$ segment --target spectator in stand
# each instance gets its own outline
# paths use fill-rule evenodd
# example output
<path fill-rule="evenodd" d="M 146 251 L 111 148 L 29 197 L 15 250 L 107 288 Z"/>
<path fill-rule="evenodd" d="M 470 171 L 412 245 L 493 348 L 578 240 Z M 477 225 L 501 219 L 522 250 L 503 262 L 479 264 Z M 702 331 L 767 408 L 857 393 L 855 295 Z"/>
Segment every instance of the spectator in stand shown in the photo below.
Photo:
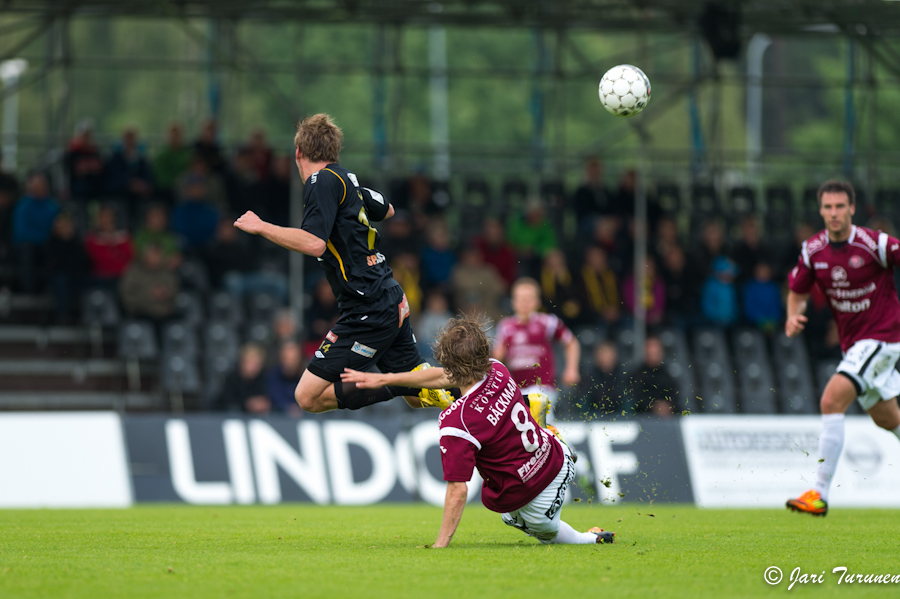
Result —
<path fill-rule="evenodd" d="M 99 149 L 93 139 L 93 120 L 88 118 L 81 121 L 77 126 L 74 137 L 70 142 L 64 158 L 65 169 L 68 179 L 69 195 L 76 200 L 90 200 L 95 199 L 103 192 L 104 174 L 104 166 Z"/>
<path fill-rule="evenodd" d="M 661 417 L 671 417 L 674 413 L 674 408 L 677 389 L 674 379 L 663 369 L 663 345 L 657 337 L 651 336 L 645 340 L 644 362 L 637 367 L 630 378 L 630 393 L 633 412 L 637 414 L 651 414 Z"/>
<path fill-rule="evenodd" d="M 131 203 L 147 199 L 153 194 L 153 179 L 151 167 L 144 155 L 144 150 L 138 142 L 137 129 L 128 127 L 123 133 L 121 144 L 116 147 L 106 163 L 105 168 L 106 190 L 117 197 L 128 199 Z"/>
<path fill-rule="evenodd" d="M 511 245 L 506 241 L 504 228 L 500 220 L 496 218 L 487 218 L 484 222 L 482 235 L 475 239 L 475 245 L 481 253 L 481 257 L 484 262 L 494 267 L 504 282 L 504 290 L 508 289 L 518 276 L 518 263 L 515 251 Z"/>
<path fill-rule="evenodd" d="M 265 358 L 265 350 L 260 346 L 249 342 L 241 348 L 240 357 L 237 367 L 226 376 L 221 392 L 211 406 L 213 410 L 262 415 L 268 414 L 271 410 L 271 402 L 266 393 L 266 383 L 264 374 Z"/>
<path fill-rule="evenodd" d="M 584 312 L 583 322 L 598 325 L 604 329 L 614 325 L 618 322 L 621 316 L 621 303 L 618 282 L 615 274 L 609 266 L 606 251 L 597 246 L 589 246 L 585 251 L 584 262 L 581 269 L 578 287 Z"/>
<path fill-rule="evenodd" d="M 690 258 L 691 270 L 694 274 L 696 281 L 701 285 L 712 273 L 712 265 L 714 260 L 721 256 L 727 257 L 724 231 L 721 223 L 716 220 L 710 220 L 703 223 L 700 247 L 695 250 Z"/>
<path fill-rule="evenodd" d="M 564 253 L 558 249 L 552 249 L 546 253 L 543 262 L 540 281 L 545 305 L 549 312 L 556 314 L 570 327 L 574 326 L 583 316 L 583 309 L 581 296 L 577 285 L 569 270 Z"/>
<path fill-rule="evenodd" d="M 231 272 L 248 273 L 256 269 L 258 264 L 247 237 L 238 235 L 238 231 L 233 225 L 233 221 L 229 216 L 219 221 L 215 241 L 202 250 L 200 254 L 210 276 L 211 283 L 214 288 L 224 288 L 226 275 Z"/>
<path fill-rule="evenodd" d="M 47 268 L 49 276 L 50 288 L 54 302 L 54 315 L 57 324 L 71 324 L 76 321 L 74 306 L 90 266 L 90 260 L 85 250 L 83 242 L 78 236 L 73 218 L 69 214 L 61 213 L 55 219 L 52 231 L 47 247 Z"/>
<path fill-rule="evenodd" d="M 278 361 L 269 371 L 266 377 L 266 393 L 271 403 L 271 408 L 273 412 L 288 414 L 293 417 L 298 418 L 302 415 L 302 411 L 295 399 L 294 393 L 305 367 L 299 343 L 293 339 L 282 342 L 278 350 Z"/>
<path fill-rule="evenodd" d="M 456 261 L 456 255 L 450 247 L 450 237 L 445 223 L 441 220 L 435 220 L 429 229 L 426 247 L 422 250 L 420 263 L 423 277 L 423 286 L 427 287 L 436 286 L 446 289 L 449 287 L 451 274 Z"/>
<path fill-rule="evenodd" d="M 134 241 L 137 254 L 141 254 L 147 245 L 157 245 L 162 249 L 166 267 L 172 270 L 177 269 L 182 260 L 178 239 L 168 228 L 168 210 L 163 204 L 151 204 L 147 209 L 144 215 L 144 223 L 141 229 L 136 233 Z"/>
<path fill-rule="evenodd" d="M 210 172 L 223 173 L 226 167 L 226 162 L 217 138 L 217 125 L 215 119 L 209 119 L 203 125 L 197 140 L 194 143 L 193 150 L 207 166 Z"/>
<path fill-rule="evenodd" d="M 629 262 L 628 240 L 620 232 L 622 219 L 617 215 L 597 218 L 594 223 L 591 244 L 603 249 L 606 253 L 609 266 L 620 280 L 632 266 Z"/>
<path fill-rule="evenodd" d="M 584 384 L 584 390 L 579 401 L 576 406 L 586 420 L 592 420 L 602 416 L 616 414 L 623 410 L 625 406 L 623 398 L 624 386 L 622 373 L 620 372 L 618 350 L 614 342 L 608 340 L 599 344 L 594 348 L 593 357 L 593 363 Z"/>
<path fill-rule="evenodd" d="M 423 295 L 421 283 L 420 263 L 419 258 L 416 254 L 408 251 L 402 251 L 392 259 L 390 265 L 393 272 L 393 277 L 404 289 L 410 309 L 412 315 L 415 317 L 421 312 Z"/>
<path fill-rule="evenodd" d="M 754 268 L 753 278 L 744 284 L 742 290 L 743 315 L 748 321 L 768 334 L 774 333 L 778 327 L 783 314 L 782 298 L 779 287 L 772 279 L 772 270 L 768 263 L 759 261 Z"/>
<path fill-rule="evenodd" d="M 193 155 L 188 171 L 178 180 L 176 195 L 177 201 L 184 201 L 191 193 L 190 187 L 197 184 L 197 181 L 201 181 L 205 188 L 205 197 L 216 209 L 221 214 L 229 213 L 229 199 L 227 186 L 224 177 L 215 171 L 211 171 L 206 162 L 198 155 Z"/>
<path fill-rule="evenodd" d="M 130 264 L 134 256 L 134 248 L 131 236 L 126 230 L 118 228 L 116 211 L 112 206 L 104 205 L 97 210 L 94 220 L 94 228 L 85 237 L 85 248 L 91 260 L 91 285 L 113 289 L 117 287 L 119 279 Z"/>
<path fill-rule="evenodd" d="M 189 169 L 193 154 L 193 150 L 184 144 L 182 126 L 176 122 L 168 127 L 166 144 L 156 156 L 153 162 L 153 172 L 158 194 L 166 199 L 170 204 L 174 201 L 177 184 L 180 179 Z"/>
<path fill-rule="evenodd" d="M 251 133 L 250 140 L 248 147 L 251 157 L 251 161 L 256 172 L 256 179 L 261 182 L 267 181 L 271 173 L 273 158 L 273 152 L 270 146 L 268 145 L 264 131 L 260 129 L 257 129 Z"/>
<path fill-rule="evenodd" d="M 704 318 L 711 324 L 726 327 L 735 324 L 738 318 L 738 304 L 736 284 L 737 269 L 734 263 L 725 256 L 719 256 L 713 261 L 712 274 L 705 280 L 701 293 L 701 307 Z"/>
<path fill-rule="evenodd" d="M 335 324 L 340 316 L 340 310 L 334 293 L 327 279 L 322 275 L 314 286 L 312 296 L 312 301 L 305 313 L 310 340 L 315 342 L 317 346 Z"/>
<path fill-rule="evenodd" d="M 265 196 L 265 188 L 259 176 L 252 148 L 244 147 L 238 150 L 234 157 L 228 179 L 229 208 L 232 214 L 243 214 L 249 210 L 252 210 L 267 220 L 269 216 L 266 211 L 266 205 L 261 201 Z"/>
<path fill-rule="evenodd" d="M 694 278 L 686 267 L 686 257 L 682 248 L 676 245 L 669 248 L 667 252 L 662 256 L 662 265 L 661 272 L 666 291 L 666 313 L 668 319 L 677 326 L 682 327 L 691 326 L 697 322 L 698 306 L 697 286 Z"/>
<path fill-rule="evenodd" d="M 59 210 L 56 200 L 51 197 L 48 179 L 43 173 L 33 173 L 27 180 L 25 194 L 15 205 L 12 216 L 12 230 L 13 244 L 17 255 L 18 271 L 22 292 L 27 293 L 36 293 L 39 289 L 39 281 L 45 259 L 46 245 Z"/>
<path fill-rule="evenodd" d="M 291 210 L 291 176 L 296 170 L 292 157 L 285 155 L 280 155 L 273 159 L 271 173 L 266 182 L 265 192 L 267 211 L 272 223 L 281 226 L 289 226 Z"/>
<path fill-rule="evenodd" d="M 447 297 L 438 289 L 432 289 L 425 296 L 425 308 L 415 328 L 420 352 L 423 356 L 433 361 L 433 345 L 437 340 L 441 331 L 453 315 L 449 312 Z"/>
<path fill-rule="evenodd" d="M 651 325 L 656 325 L 662 322 L 666 308 L 666 290 L 664 280 L 658 275 L 655 261 L 648 257 L 645 263 L 645 274 L 642 297 L 645 312 L 646 322 Z M 633 316 L 636 304 L 635 297 L 635 279 L 633 274 L 629 274 L 622 282 L 622 292 L 623 302 L 627 311 Z"/>
<path fill-rule="evenodd" d="M 5 172 L 2 167 L 2 155 L 0 155 L 0 288 L 7 288 L 11 283 L 15 269 L 13 257 L 13 208 L 20 194 L 18 182 L 14 175 Z"/>
<path fill-rule="evenodd" d="M 149 244 L 138 254 L 138 258 L 132 262 L 120 280 L 120 294 L 125 311 L 131 316 L 151 319 L 161 323 L 173 316 L 176 308 L 175 299 L 180 287 L 179 277 L 167 266 L 163 248 L 154 244 Z"/>
<path fill-rule="evenodd" d="M 746 216 L 741 222 L 741 233 L 740 238 L 733 248 L 732 257 L 737 266 L 738 274 L 737 282 L 739 286 L 751 280 L 754 274 L 756 265 L 764 261 L 770 264 L 773 257 L 769 248 L 761 241 L 758 220 L 752 216 Z"/>
<path fill-rule="evenodd" d="M 589 157 L 585 164 L 585 181 L 576 189 L 573 199 L 573 205 L 578 224 L 578 231 L 582 234 L 589 234 L 593 229 L 595 220 L 600 216 L 609 214 L 616 211 L 609 193 L 603 186 L 603 163 L 596 157 Z"/>
<path fill-rule="evenodd" d="M 206 183 L 204 179 L 189 173 L 183 182 L 182 193 L 182 201 L 175 206 L 172 217 L 173 230 L 179 235 L 183 249 L 188 252 L 201 249 L 213 241 L 215 237 L 219 220 L 219 213 L 213 204 L 208 200 Z"/>
<path fill-rule="evenodd" d="M 459 312 L 471 315 L 483 313 L 496 322 L 500 317 L 500 301 L 504 295 L 505 285 L 495 268 L 482 262 L 481 253 L 476 247 L 469 246 L 462 248 L 460 255 L 460 261 L 454 266 L 451 277 L 451 284 L 455 309 Z"/>
<path fill-rule="evenodd" d="M 291 308 L 284 307 L 276 311 L 273 321 L 273 342 L 279 346 L 283 343 L 298 339 L 300 332 L 300 324 Z"/>
<path fill-rule="evenodd" d="M 397 210 L 394 216 L 384 223 L 385 235 L 380 245 L 382 252 L 390 262 L 401 253 L 409 252 L 418 256 L 421 245 L 421 235 L 413 234 L 412 219 L 410 213 L 404 210 Z"/>
<path fill-rule="evenodd" d="M 654 235 L 655 245 L 653 249 L 657 257 L 664 258 L 671 249 L 676 247 L 680 248 L 680 244 L 678 230 L 676 221 L 670 216 L 664 216 L 658 221 Z"/>
<path fill-rule="evenodd" d="M 556 234 L 549 220 L 545 218 L 545 210 L 543 202 L 538 198 L 531 198 L 526 202 L 524 216 L 512 218 L 508 225 L 508 238 L 511 244 L 515 248 L 520 260 L 520 269 L 531 275 L 539 275 L 543 258 L 550 250 L 557 247 L 557 239 Z"/>
<path fill-rule="evenodd" d="M 617 190 L 615 196 L 615 207 L 618 214 L 625 219 L 632 217 L 634 214 L 637 174 L 634 169 L 626 169 L 620 176 Z M 651 222 L 650 230 L 653 230 L 653 223 Z"/>

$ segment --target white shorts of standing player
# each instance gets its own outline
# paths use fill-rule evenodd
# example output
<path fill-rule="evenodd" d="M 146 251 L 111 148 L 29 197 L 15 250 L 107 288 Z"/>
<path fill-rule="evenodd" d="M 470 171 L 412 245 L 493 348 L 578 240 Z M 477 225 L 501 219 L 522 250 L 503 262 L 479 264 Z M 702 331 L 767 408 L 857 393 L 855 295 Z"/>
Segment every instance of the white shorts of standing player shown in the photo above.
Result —
<path fill-rule="evenodd" d="M 533 385 L 520 390 L 522 394 L 527 400 L 529 393 L 542 393 L 546 394 L 550 401 L 550 410 L 547 416 L 546 423 L 551 425 L 555 423 L 554 411 L 555 411 L 556 402 L 559 396 L 559 392 L 556 388 L 540 385 Z"/>
<path fill-rule="evenodd" d="M 559 473 L 543 492 L 530 502 L 521 508 L 512 512 L 500 514 L 504 523 L 519 529 L 545 544 L 553 542 L 559 534 L 561 517 L 560 512 L 565 499 L 568 486 L 575 479 L 575 466 L 568 448 L 565 444 L 561 443 L 565 456 L 564 464 Z"/>
<path fill-rule="evenodd" d="M 888 343 L 869 339 L 858 341 L 849 348 L 837 368 L 837 372 L 843 374 L 852 380 L 857 388 L 859 404 L 867 411 L 875 406 L 879 401 L 891 399 L 900 393 L 900 374 L 894 368 L 900 357 L 900 343 Z"/>

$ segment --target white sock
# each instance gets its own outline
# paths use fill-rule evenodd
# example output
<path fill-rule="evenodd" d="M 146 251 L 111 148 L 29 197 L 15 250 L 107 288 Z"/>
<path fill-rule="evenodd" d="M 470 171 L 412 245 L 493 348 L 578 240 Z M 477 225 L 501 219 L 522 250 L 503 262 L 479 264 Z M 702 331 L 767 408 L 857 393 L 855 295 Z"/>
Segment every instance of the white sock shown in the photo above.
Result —
<path fill-rule="evenodd" d="M 891 432 L 899 439 L 900 439 L 900 426 L 898 426 L 898 427 L 890 431 Z"/>
<path fill-rule="evenodd" d="M 560 521 L 559 535 L 552 542 L 556 544 L 589 544 L 596 543 L 597 536 L 589 532 L 577 532 L 568 524 L 564 521 Z"/>
<path fill-rule="evenodd" d="M 815 488 L 826 502 L 830 487 L 844 443 L 844 429 L 845 415 L 841 414 L 826 414 L 822 416 L 823 429 L 819 438 L 818 449 L 819 461 Z"/>

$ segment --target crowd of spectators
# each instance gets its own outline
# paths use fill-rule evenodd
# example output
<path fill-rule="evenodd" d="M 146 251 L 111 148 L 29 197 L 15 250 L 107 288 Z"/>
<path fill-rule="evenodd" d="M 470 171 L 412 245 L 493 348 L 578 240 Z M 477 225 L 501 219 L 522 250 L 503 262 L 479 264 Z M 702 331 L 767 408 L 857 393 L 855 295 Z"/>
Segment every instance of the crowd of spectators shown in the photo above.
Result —
<path fill-rule="evenodd" d="M 570 194 L 556 192 L 556 197 L 524 195 L 519 205 L 497 210 L 488 202 L 473 220 L 470 213 L 451 231 L 454 211 L 463 203 L 447 202 L 447 193 L 420 174 L 385 189 L 397 211 L 392 219 L 379 225 L 382 250 L 405 290 L 425 356 L 438 329 L 455 312 L 479 311 L 496 320 L 509 313 L 509 286 L 520 276 L 531 276 L 540 283 L 545 307 L 577 332 L 591 328 L 603 339 L 632 324 L 635 307 L 642 306 L 650 327 L 666 325 L 688 328 L 708 324 L 722 327 L 751 326 L 774 334 L 784 313 L 783 299 L 786 276 L 796 261 L 800 242 L 814 232 L 810 224 L 798 223 L 794 240 L 775 244 L 761 233 L 757 215 L 733 223 L 713 218 L 686 229 L 679 214 L 667 214 L 650 194 L 648 213 L 649 243 L 643 287 L 636 289 L 633 269 L 635 172 L 626 171 L 610 186 L 597 159 L 587 161 L 582 183 Z M 259 130 L 231 153 L 218 143 L 215 121 L 206 122 L 191 143 L 177 123 L 168 129 L 164 145 L 151 154 L 134 128 L 124 130 L 118 143 L 104 151 L 94 140 L 90 121 L 81 122 L 64 156 L 66 179 L 52 184 L 45 173 L 31 172 L 21 188 L 15 177 L 0 170 L 0 285 L 19 292 L 52 294 L 57 323 L 77 323 L 79 299 L 86 289 L 97 287 L 115 291 L 126 314 L 164 323 L 175 314 L 175 298 L 185 283 L 178 270 L 187 259 L 203 264 L 212 286 L 240 298 L 264 292 L 287 303 L 286 253 L 232 227 L 234 218 L 250 208 L 275 224 L 289 224 L 292 155 L 275 153 Z M 300 336 L 282 337 L 278 347 L 246 346 L 226 391 L 213 405 L 250 412 L 287 411 L 296 406 L 286 392 L 338 315 L 337 303 L 314 261 L 308 262 L 308 300 Z M 815 351 L 836 352 L 836 338 L 824 298 L 812 295 L 809 331 Z M 593 368 L 605 378 L 600 388 L 618 385 L 610 369 L 612 345 L 597 346 Z M 644 370 L 653 384 L 661 371 L 651 342 Z M 574 231 L 562 231 L 563 211 L 575 216 Z M 583 404 L 604 410 L 601 398 Z M 641 403 L 640 393 L 629 394 L 636 406 Z"/>

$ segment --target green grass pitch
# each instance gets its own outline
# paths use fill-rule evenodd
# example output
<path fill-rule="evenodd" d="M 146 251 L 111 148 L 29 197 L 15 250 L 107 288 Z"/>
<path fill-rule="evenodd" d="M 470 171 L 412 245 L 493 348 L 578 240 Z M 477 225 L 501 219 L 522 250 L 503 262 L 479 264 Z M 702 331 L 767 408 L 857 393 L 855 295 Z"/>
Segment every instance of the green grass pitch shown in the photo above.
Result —
<path fill-rule="evenodd" d="M 439 528 L 441 509 L 423 505 L 386 505 L 362 507 L 322 507 L 297 504 L 271 507 L 234 507 L 144 506 L 123 510 L 0 510 L 0 598 L 209 597 L 300 597 L 304 598 L 381 597 L 451 598 L 472 597 L 768 597 L 785 594 L 793 568 L 817 575 L 826 570 L 823 584 L 796 585 L 789 594 L 805 596 L 900 596 L 900 584 L 840 585 L 830 570 L 838 565 L 860 574 L 900 574 L 900 511 L 835 509 L 824 519 L 774 510 L 707 510 L 670 505 L 606 507 L 578 504 L 564 507 L 563 518 L 580 531 L 596 525 L 618 532 L 615 546 L 545 546 L 502 524 L 498 515 L 470 504 L 449 550 L 421 548 L 433 540 Z M 769 566 L 780 566 L 786 579 L 776 587 L 764 583 L 763 573 Z"/>

